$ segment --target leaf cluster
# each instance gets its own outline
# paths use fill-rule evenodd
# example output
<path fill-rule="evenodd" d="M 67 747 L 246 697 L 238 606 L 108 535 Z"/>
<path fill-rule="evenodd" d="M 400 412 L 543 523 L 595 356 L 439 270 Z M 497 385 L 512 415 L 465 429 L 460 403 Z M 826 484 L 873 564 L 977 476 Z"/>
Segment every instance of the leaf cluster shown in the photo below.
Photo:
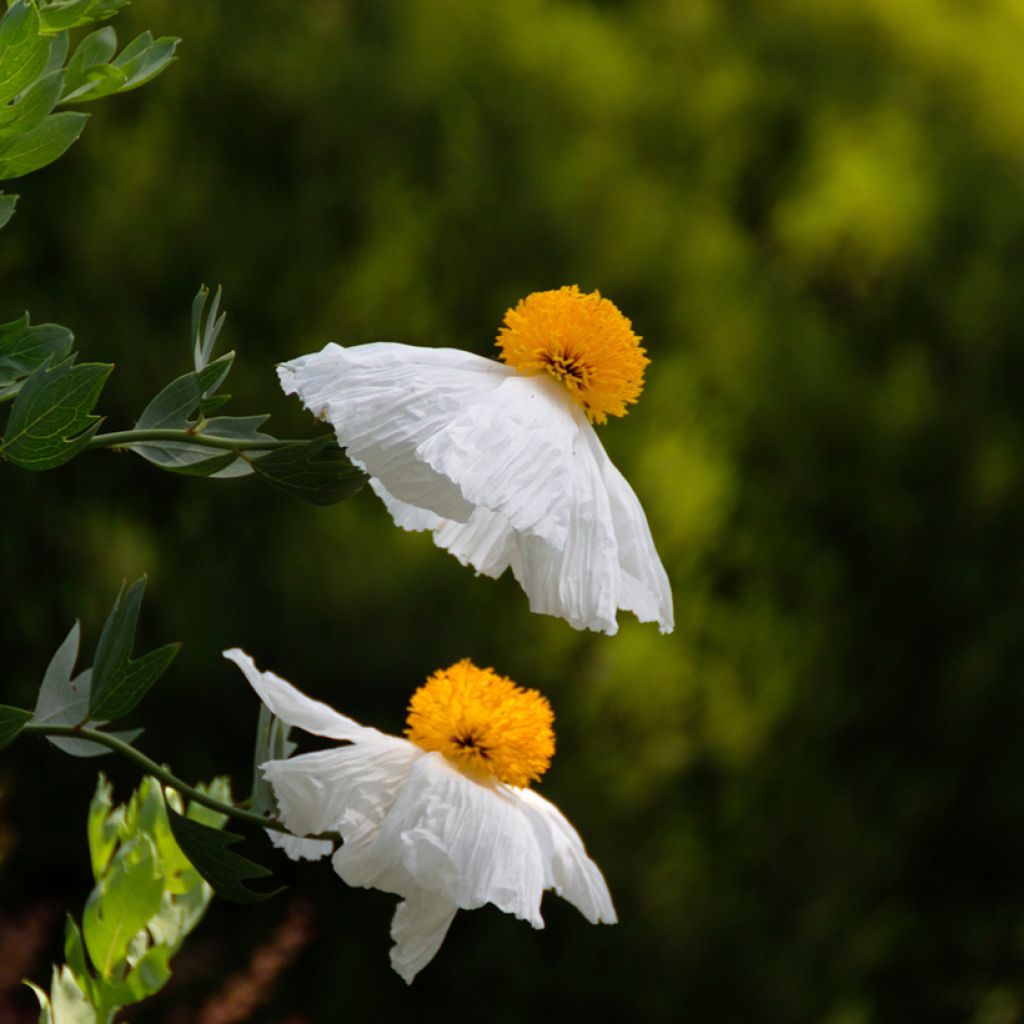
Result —
<path fill-rule="evenodd" d="M 76 622 L 46 668 L 34 711 L 0 705 L 0 749 L 12 742 L 26 725 L 100 731 L 110 720 L 124 717 L 135 708 L 155 681 L 167 669 L 180 647 L 177 643 L 167 644 L 135 659 L 131 656 L 145 584 L 143 576 L 126 589 L 123 584 L 101 633 L 91 667 L 75 674 L 80 644 L 80 624 Z M 72 735 L 50 735 L 48 740 L 69 755 L 80 757 L 93 757 L 108 753 L 108 749 L 95 742 Z M 142 730 L 108 734 L 126 743 L 132 743 Z"/>
<path fill-rule="evenodd" d="M 0 181 L 23 176 L 56 161 L 76 140 L 84 128 L 88 114 L 56 109 L 72 103 L 79 104 L 135 89 L 161 73 L 173 59 L 179 40 L 171 37 L 154 38 L 149 31 L 142 33 L 119 52 L 116 33 L 109 25 L 84 36 L 72 52 L 70 30 L 112 17 L 127 0 L 14 0 L 0 20 Z M 0 194 L 0 228 L 14 213 L 17 196 Z"/>
<path fill-rule="evenodd" d="M 185 808 L 177 792 L 163 789 L 155 778 L 146 777 L 126 804 L 114 807 L 110 783 L 101 774 L 88 814 L 87 833 L 95 885 L 85 905 L 81 925 L 69 916 L 65 929 L 64 964 L 53 968 L 49 994 L 31 984 L 41 1006 L 40 1021 L 56 1024 L 107 1024 L 119 1008 L 141 1001 L 161 989 L 171 976 L 170 960 L 202 918 L 213 892 L 180 848 L 170 824 L 171 816 L 214 834 L 225 818 L 194 802 Z M 205 790 L 222 801 L 230 798 L 228 781 L 218 778 Z"/>
<path fill-rule="evenodd" d="M 31 325 L 29 314 L 0 326 L 0 404 L 14 402 L 0 440 L 0 458 L 22 469 L 41 471 L 57 468 L 88 448 L 108 445 L 129 449 L 163 470 L 186 475 L 225 478 L 255 474 L 272 486 L 320 506 L 344 501 L 362 487 L 366 476 L 351 464 L 329 435 L 298 441 L 278 440 L 261 429 L 269 415 L 233 416 L 212 414 L 231 398 L 220 391 L 234 363 L 234 351 L 213 359 L 214 347 L 224 323 L 219 290 L 210 302 L 210 290 L 203 285 L 193 300 L 190 345 L 194 369 L 172 380 L 145 406 L 132 432 L 96 436 L 104 420 L 93 411 L 113 366 L 108 363 L 77 363 L 72 332 L 56 324 Z"/>

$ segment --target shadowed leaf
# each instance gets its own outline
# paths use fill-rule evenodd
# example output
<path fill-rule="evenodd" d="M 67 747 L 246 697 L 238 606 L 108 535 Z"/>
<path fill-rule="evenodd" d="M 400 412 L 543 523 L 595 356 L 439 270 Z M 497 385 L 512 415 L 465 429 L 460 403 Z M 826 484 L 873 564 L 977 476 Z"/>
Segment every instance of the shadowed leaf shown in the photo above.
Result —
<path fill-rule="evenodd" d="M 23 727 L 32 718 L 32 713 L 26 710 L 6 705 L 0 705 L 0 750 L 9 745 L 17 736 Z"/>
<path fill-rule="evenodd" d="M 246 885 L 248 880 L 271 877 L 273 873 L 264 867 L 232 851 L 229 847 L 242 841 L 242 836 L 212 828 L 180 815 L 168 805 L 167 812 L 173 834 L 182 850 L 196 869 L 210 885 L 217 895 L 231 902 L 246 904 L 265 900 L 284 891 L 284 886 L 265 893 L 255 890 Z"/>
<path fill-rule="evenodd" d="M 366 483 L 367 477 L 363 472 L 352 465 L 330 435 L 312 440 L 298 442 L 266 453 L 250 461 L 254 472 L 278 489 L 300 497 L 313 504 L 324 506 L 338 503 L 352 496 Z"/>

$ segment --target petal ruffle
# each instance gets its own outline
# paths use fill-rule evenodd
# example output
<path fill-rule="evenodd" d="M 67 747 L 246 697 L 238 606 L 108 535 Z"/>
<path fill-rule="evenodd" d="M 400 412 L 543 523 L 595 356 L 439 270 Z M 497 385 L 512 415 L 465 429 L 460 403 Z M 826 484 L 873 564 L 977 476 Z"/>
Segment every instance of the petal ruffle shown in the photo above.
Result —
<path fill-rule="evenodd" d="M 617 918 L 608 888 L 599 868 L 587 855 L 580 836 L 560 811 L 546 799 L 530 789 L 516 790 L 535 831 L 549 871 L 548 887 L 572 904 L 592 923 L 616 924 Z"/>
<path fill-rule="evenodd" d="M 456 484 L 418 456 L 417 447 L 450 424 L 463 408 L 486 400 L 514 371 L 492 360 L 454 349 L 418 347 L 391 343 L 377 343 L 346 348 L 331 343 L 319 352 L 282 364 L 277 370 L 285 393 L 298 394 L 309 411 L 333 424 L 340 445 L 347 449 L 349 457 L 369 474 L 386 482 L 389 491 L 400 500 L 457 521 L 466 521 L 473 511 Z"/>
<path fill-rule="evenodd" d="M 343 850 L 375 831 L 383 820 L 412 763 L 423 752 L 406 740 L 379 733 L 379 737 L 348 746 L 267 762 L 261 767 L 272 786 L 280 808 L 282 822 L 295 834 L 301 836 L 330 830 L 340 832 L 346 844 Z"/>
<path fill-rule="evenodd" d="M 671 633 L 674 627 L 673 599 L 667 574 L 657 553 L 645 513 L 637 496 L 623 475 L 607 456 L 595 432 L 591 430 L 589 441 L 607 493 L 611 512 L 621 576 L 618 607 L 633 612 L 640 622 L 657 621 L 661 633 Z"/>
<path fill-rule="evenodd" d="M 546 876 L 535 834 L 526 822 L 514 796 L 506 789 L 471 780 L 449 764 L 440 754 L 431 752 L 415 761 L 379 828 L 360 842 L 347 843 L 334 855 L 334 867 L 348 884 L 384 889 L 406 897 L 422 892 L 442 894 L 458 908 L 471 909 L 490 903 L 538 927 L 544 927 L 539 909 Z"/>
<path fill-rule="evenodd" d="M 657 621 L 664 633 L 672 630 L 672 601 L 667 577 L 656 552 L 641 505 L 626 481 L 609 460 L 588 420 L 563 387 L 544 375 L 525 376 L 500 363 L 458 350 L 379 343 L 348 348 L 333 345 L 278 367 L 283 388 L 298 395 L 312 412 L 330 421 L 351 458 L 372 476 L 371 484 L 399 526 L 410 531 L 430 530 L 437 545 L 480 573 L 495 578 L 510 566 L 536 612 L 564 617 L 574 628 L 616 633 L 618 609 L 632 610 L 641 621 Z"/>
<path fill-rule="evenodd" d="M 287 724 L 316 735 L 354 742 L 385 738 L 384 734 L 375 729 L 363 726 L 337 712 L 324 703 L 307 697 L 289 683 L 273 673 L 258 670 L 251 657 L 237 647 L 223 652 L 223 656 L 237 665 L 260 698 L 275 715 Z"/>
<path fill-rule="evenodd" d="M 391 928 L 391 938 L 395 941 L 389 956 L 392 967 L 407 983 L 411 983 L 416 974 L 434 958 L 442 943 L 458 908 L 445 897 L 426 893 L 418 893 L 403 900 L 396 909 Z"/>
<path fill-rule="evenodd" d="M 282 850 L 291 860 L 319 860 L 333 852 L 334 845 L 331 841 L 304 838 L 286 834 L 270 829 L 264 829 L 273 846 Z"/>

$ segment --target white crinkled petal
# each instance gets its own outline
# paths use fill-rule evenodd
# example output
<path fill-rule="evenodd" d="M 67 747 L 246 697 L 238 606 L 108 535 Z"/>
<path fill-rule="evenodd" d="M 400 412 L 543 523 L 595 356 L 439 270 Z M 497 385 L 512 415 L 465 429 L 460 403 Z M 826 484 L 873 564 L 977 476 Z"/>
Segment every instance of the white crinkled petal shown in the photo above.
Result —
<path fill-rule="evenodd" d="M 313 413 L 330 420 L 353 461 L 371 474 L 371 485 L 401 528 L 431 531 L 436 544 L 484 575 L 497 577 L 510 566 L 527 595 L 533 611 L 562 617 L 576 628 L 616 633 L 618 609 L 633 611 L 641 621 L 657 621 L 663 633 L 673 629 L 671 592 L 640 503 L 624 478 L 609 460 L 588 420 L 563 387 L 544 374 L 525 376 L 500 363 L 462 351 L 379 343 L 345 348 L 333 345 L 278 367 L 285 392 L 298 394 Z"/>
<path fill-rule="evenodd" d="M 282 850 L 291 860 L 318 860 L 333 852 L 334 845 L 331 841 L 305 838 L 287 834 L 271 829 L 264 829 L 273 846 Z"/>
<path fill-rule="evenodd" d="M 524 789 L 517 792 L 536 832 L 549 874 L 548 887 L 574 905 L 592 923 L 616 923 L 617 918 L 606 883 L 598 867 L 587 855 L 581 838 L 557 807 L 532 790 Z"/>
<path fill-rule="evenodd" d="M 472 507 L 498 513 L 514 531 L 540 537 L 557 548 L 565 545 L 570 516 L 572 461 L 586 422 L 565 390 L 545 375 L 527 376 L 512 374 L 483 400 L 463 408 L 443 427 L 419 445 L 416 455 L 456 484 Z"/>
<path fill-rule="evenodd" d="M 674 626 L 673 603 L 668 577 L 657 553 L 644 511 L 637 496 L 617 467 L 608 459 L 594 433 L 591 443 L 603 458 L 597 458 L 608 495 L 617 544 L 621 578 L 621 589 L 618 601 L 619 607 L 633 612 L 641 622 L 658 621 L 661 633 L 670 633 Z"/>
<path fill-rule="evenodd" d="M 390 960 L 393 968 L 407 983 L 411 983 L 416 974 L 435 956 L 443 941 L 458 908 L 447 897 L 434 894 L 418 893 L 408 897 L 399 904 L 394 915 L 391 928 L 391 937 L 395 941 L 390 953 Z"/>
<path fill-rule="evenodd" d="M 347 846 L 374 832 L 383 820 L 413 761 L 423 755 L 419 748 L 403 739 L 378 733 L 379 737 L 348 746 L 267 762 L 262 766 L 265 776 L 272 786 L 279 806 L 283 823 L 295 834 L 300 836 L 327 831 L 339 831 Z"/>
<path fill-rule="evenodd" d="M 513 794 L 505 788 L 476 782 L 461 773 L 436 752 L 416 760 L 378 830 L 354 843 L 347 842 L 334 856 L 334 867 L 348 884 L 384 889 L 406 897 L 423 892 L 443 895 L 459 908 L 470 909 L 489 903 L 540 928 L 544 925 L 539 910 L 546 875 L 537 840 Z"/>
<path fill-rule="evenodd" d="M 257 669 L 251 657 L 239 649 L 235 648 L 223 652 L 223 656 L 237 665 L 241 670 L 250 684 L 273 714 L 289 725 L 297 727 L 313 734 L 335 739 L 355 742 L 384 737 L 378 730 L 363 726 L 337 712 L 324 703 L 307 697 L 289 683 L 271 672 L 264 672 Z"/>
<path fill-rule="evenodd" d="M 512 570 L 529 598 L 531 611 L 563 617 L 577 629 L 589 628 L 612 635 L 617 632 L 616 612 L 619 606 L 621 575 L 610 505 L 597 456 L 607 459 L 590 425 L 586 423 L 572 461 L 570 519 L 567 540 L 561 548 L 554 548 L 538 537 L 518 536 L 511 562 Z"/>
<path fill-rule="evenodd" d="M 484 401 L 515 371 L 495 361 L 454 349 L 418 347 L 391 343 L 377 343 L 346 348 L 331 343 L 319 352 L 284 363 L 277 369 L 285 393 L 298 394 L 308 409 L 333 424 L 339 443 L 355 463 L 386 485 L 388 491 L 401 501 L 458 521 L 467 521 L 473 510 L 454 481 L 431 467 L 417 452 L 419 446 L 450 425 L 464 408 Z"/>
<path fill-rule="evenodd" d="M 476 508 L 468 522 L 462 523 L 440 518 L 430 511 L 412 506 L 400 501 L 390 494 L 379 480 L 371 479 L 370 485 L 386 506 L 396 525 L 406 530 L 414 532 L 426 530 L 432 532 L 435 544 L 453 555 L 464 565 L 470 566 L 483 575 L 496 578 L 508 568 L 514 541 L 514 532 L 505 518 L 484 508 Z"/>

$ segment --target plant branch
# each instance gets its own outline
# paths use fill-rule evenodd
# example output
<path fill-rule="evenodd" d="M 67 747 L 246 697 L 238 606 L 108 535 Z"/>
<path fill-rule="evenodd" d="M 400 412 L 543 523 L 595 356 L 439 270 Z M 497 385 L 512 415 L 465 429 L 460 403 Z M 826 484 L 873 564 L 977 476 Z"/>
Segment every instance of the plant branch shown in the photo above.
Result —
<path fill-rule="evenodd" d="M 279 449 L 294 444 L 294 441 L 274 439 L 262 440 L 246 440 L 181 429 L 141 429 L 97 434 L 85 445 L 84 450 L 123 447 L 134 444 L 168 442 L 182 443 L 205 447 L 230 450 L 240 453 L 244 451 L 259 451 Z"/>
<path fill-rule="evenodd" d="M 129 744 L 109 734 L 82 726 L 63 726 L 29 723 L 21 730 L 23 734 L 32 734 L 76 738 L 100 744 L 132 761 L 146 772 L 194 801 L 242 822 L 290 835 L 289 829 L 276 819 L 268 818 L 232 804 L 225 803 L 182 781 L 166 768 L 160 765 Z M 306 838 L 341 842 L 341 836 L 336 832 L 323 832 Z"/>

